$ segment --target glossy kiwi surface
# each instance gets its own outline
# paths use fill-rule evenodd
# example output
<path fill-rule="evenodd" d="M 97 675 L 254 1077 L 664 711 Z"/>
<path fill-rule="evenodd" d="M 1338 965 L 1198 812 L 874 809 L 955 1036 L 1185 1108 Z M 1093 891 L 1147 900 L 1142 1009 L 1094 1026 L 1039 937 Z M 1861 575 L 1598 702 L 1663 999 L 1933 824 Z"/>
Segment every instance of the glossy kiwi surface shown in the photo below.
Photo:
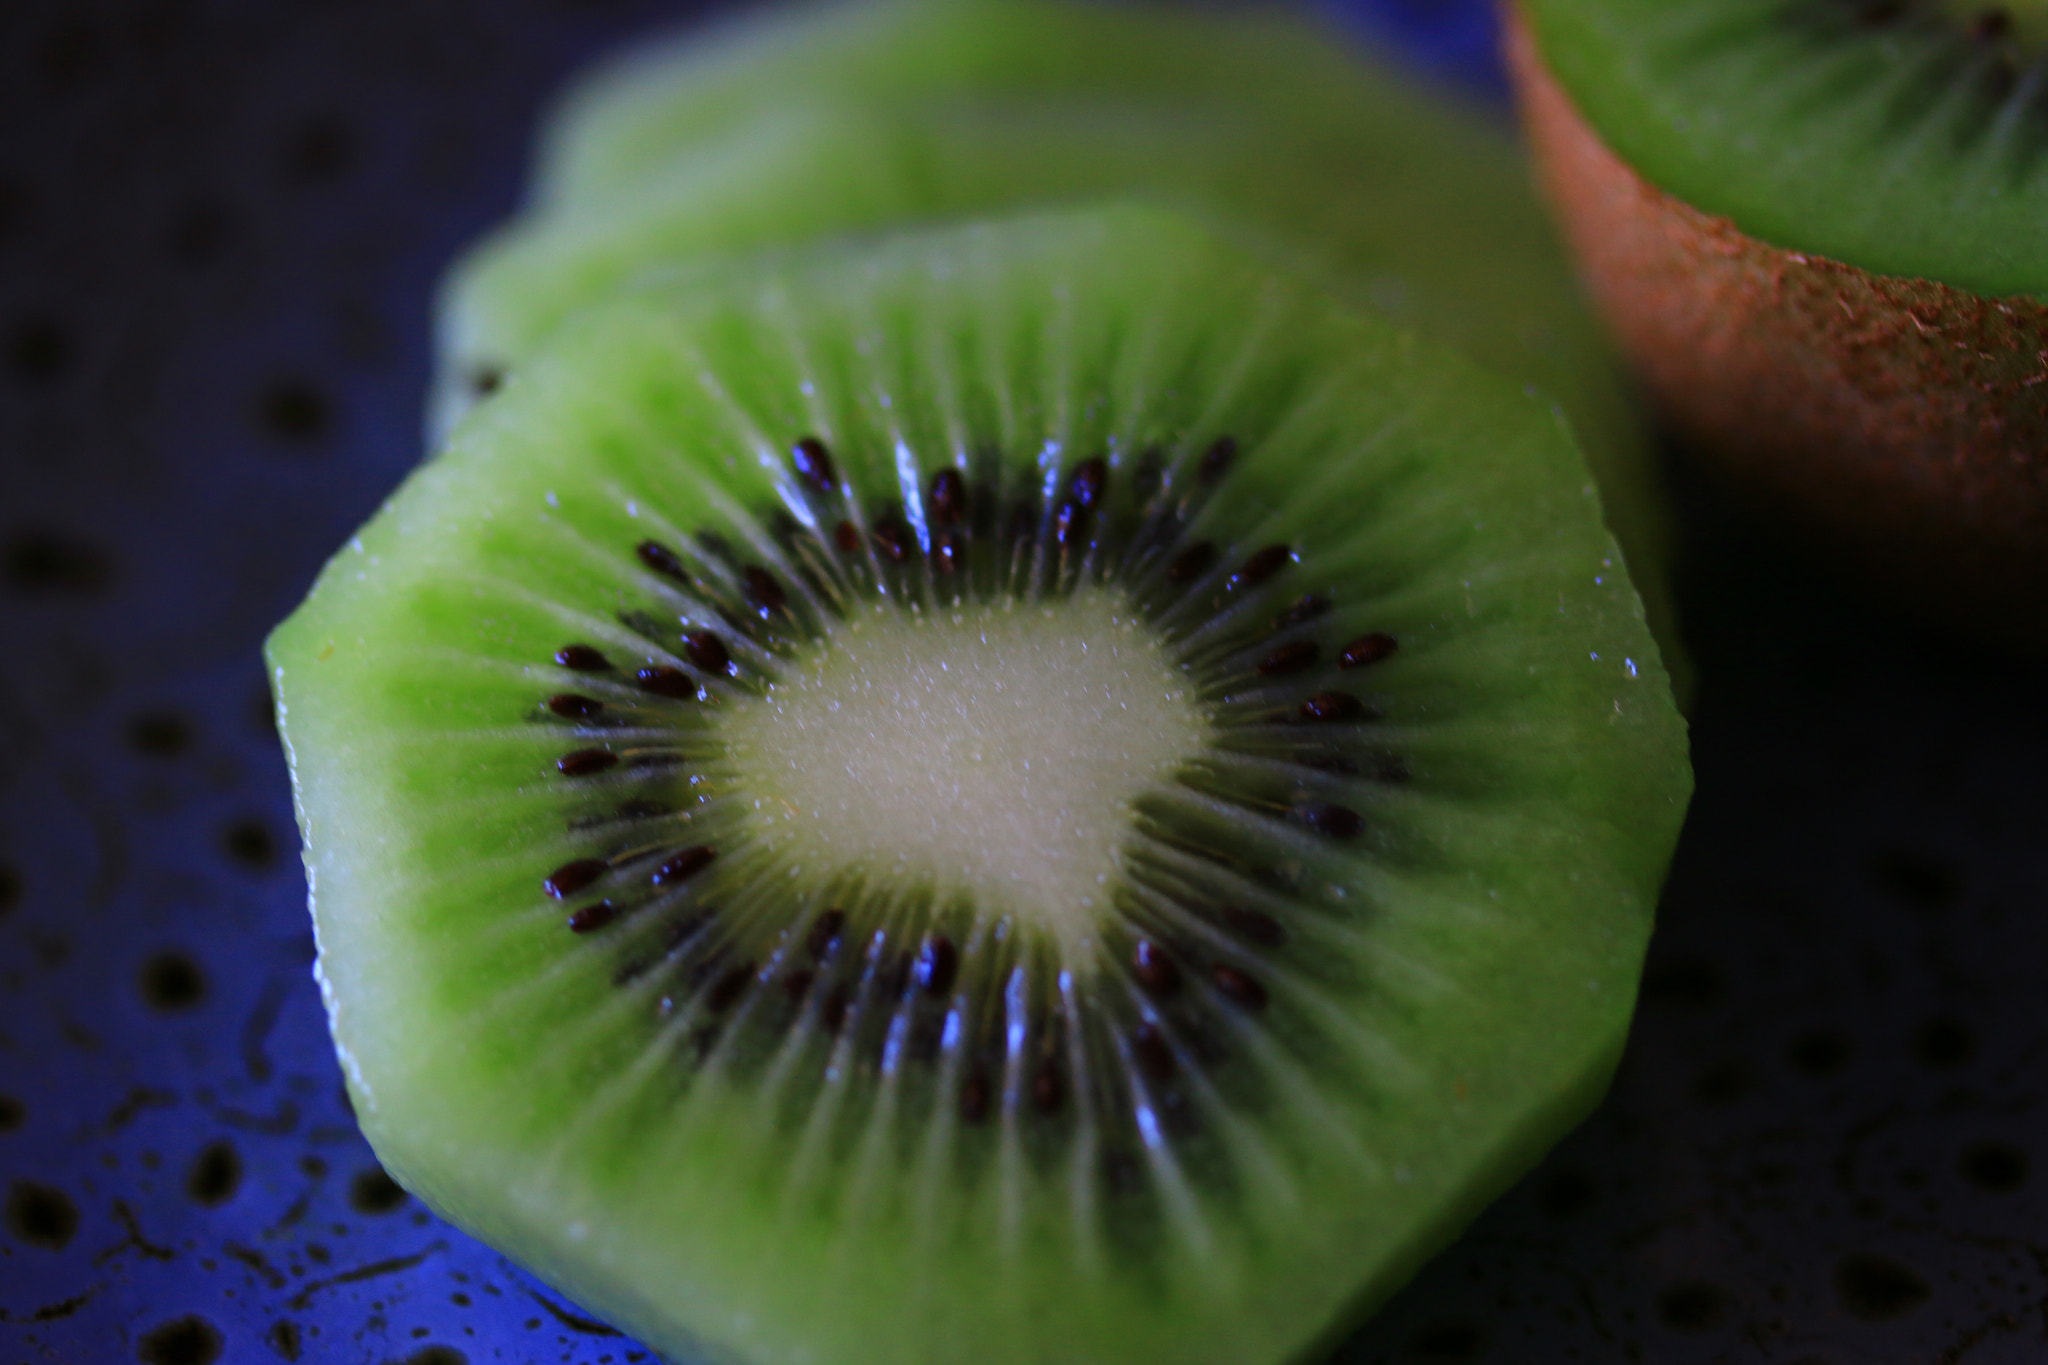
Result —
<path fill-rule="evenodd" d="M 1657 892 L 1691 788 L 1683 724 L 1581 457 L 1546 401 L 1329 298 L 1325 285 L 1188 218 L 1109 207 L 839 245 L 614 297 L 570 321 L 340 553 L 267 650 L 307 856 L 325 1002 L 360 1121 L 387 1168 L 420 1197 L 658 1350 L 687 1361 L 1257 1365 L 1297 1357 L 1377 1303 L 1596 1102 L 1623 1042 Z"/>

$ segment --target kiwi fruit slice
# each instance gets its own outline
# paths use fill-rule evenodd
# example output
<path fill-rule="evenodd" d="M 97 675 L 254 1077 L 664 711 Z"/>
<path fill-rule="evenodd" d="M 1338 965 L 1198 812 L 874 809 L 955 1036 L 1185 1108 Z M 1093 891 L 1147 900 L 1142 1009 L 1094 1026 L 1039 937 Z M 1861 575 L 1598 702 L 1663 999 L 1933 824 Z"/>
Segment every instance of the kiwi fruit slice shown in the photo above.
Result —
<path fill-rule="evenodd" d="M 430 441 L 437 445 L 476 398 L 497 388 L 523 353 L 577 306 L 645 269 L 717 253 L 1114 193 L 1237 215 L 1330 265 L 1335 288 L 1558 398 L 1574 420 L 1667 656 L 1685 679 L 1665 577 L 1670 522 L 1638 417 L 1528 183 L 1525 162 L 1499 131 L 1471 111 L 1369 66 L 1317 27 L 1296 21 L 1158 8 L 983 0 L 889 0 L 754 18 L 720 40 L 653 49 L 588 80 L 548 125 L 537 194 L 540 207 L 467 254 L 443 286 Z"/>
<path fill-rule="evenodd" d="M 2039 6 L 1907 0 L 1523 0 L 1509 46 L 1525 113 L 1552 196 L 1604 312 L 1689 444 L 1761 501 L 1934 617 L 2034 651 L 2048 648 L 2048 285 L 2048 21 Z"/>
<path fill-rule="evenodd" d="M 1359 130 L 1359 138 L 1286 136 L 1235 109 L 1106 102 L 985 100 L 911 109 L 809 102 L 754 120 L 725 138 L 692 144 L 645 174 L 633 199 L 516 221 L 467 254 L 444 285 L 440 310 L 440 428 L 444 433 L 478 391 L 494 388 L 524 353 L 578 306 L 648 268 L 710 254 L 888 228 L 904 222 L 974 216 L 1037 203 L 1140 194 L 1172 204 L 1229 212 L 1326 261 L 1356 298 L 1569 401 L 1574 418 L 1609 458 L 1631 507 L 1654 504 L 1641 464 L 1641 434 L 1607 354 L 1580 305 L 1542 213 L 1505 148 L 1491 141 L 1470 148 L 1420 122 L 1408 133 Z M 1467 153 L 1496 153 L 1480 170 Z"/>
<path fill-rule="evenodd" d="M 329 1020 L 365 1134 L 408 1189 L 657 1349 L 690 1360 L 1264 1365 L 1307 1351 L 1378 1302 L 1598 1099 L 1624 1039 L 1656 895 L 1691 789 L 1684 725 L 1582 459 L 1547 401 L 1361 312 L 1218 227 L 1148 207 L 1108 206 L 834 244 L 614 295 L 571 318 L 346 547 L 266 647 L 301 821 Z"/>
<path fill-rule="evenodd" d="M 791 100 L 827 96 L 841 103 L 926 105 L 982 98 L 1228 104 L 1295 124 L 1350 130 L 1378 128 L 1395 144 L 1419 123 L 1453 125 L 1460 120 L 1395 72 L 1368 66 L 1354 49 L 1304 17 L 1275 9 L 1234 11 L 1152 1 L 1111 5 L 1077 0 L 832 0 L 828 3 L 756 9 L 711 29 L 691 28 L 666 41 L 640 44 L 577 80 L 543 125 L 531 195 L 536 209 L 571 211 L 635 196 L 642 177 L 683 146 L 722 134 Z M 1489 168 L 1501 154 L 1490 146 L 1479 155 Z M 1456 136 L 1440 125 L 1432 137 Z"/>

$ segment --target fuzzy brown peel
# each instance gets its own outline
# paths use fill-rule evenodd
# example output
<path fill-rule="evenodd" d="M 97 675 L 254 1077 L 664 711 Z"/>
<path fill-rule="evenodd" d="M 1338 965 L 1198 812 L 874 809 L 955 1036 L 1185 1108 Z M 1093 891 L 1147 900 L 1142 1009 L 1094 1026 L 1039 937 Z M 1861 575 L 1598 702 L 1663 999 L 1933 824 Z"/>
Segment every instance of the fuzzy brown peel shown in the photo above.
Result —
<path fill-rule="evenodd" d="M 1597 303 L 1668 419 L 1699 452 L 1760 502 L 1815 528 L 1914 606 L 2035 653 L 2048 649 L 2048 304 L 2033 298 L 1983 298 L 1934 281 L 1874 275 L 1853 266 L 1764 243 L 1652 186 L 1610 151 L 1543 64 L 1523 16 L 1509 10 L 1507 56 L 1542 180 Z"/>

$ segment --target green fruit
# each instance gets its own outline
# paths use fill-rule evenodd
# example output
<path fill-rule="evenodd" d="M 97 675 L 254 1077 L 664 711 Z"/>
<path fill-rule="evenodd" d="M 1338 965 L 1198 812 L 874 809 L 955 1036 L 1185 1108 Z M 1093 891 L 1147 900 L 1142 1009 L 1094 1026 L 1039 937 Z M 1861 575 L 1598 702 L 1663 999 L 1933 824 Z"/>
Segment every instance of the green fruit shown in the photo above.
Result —
<path fill-rule="evenodd" d="M 1970 4 L 1967 19 L 1939 3 L 1853 0 L 1523 0 L 1548 65 L 1611 148 L 1653 184 L 1708 214 L 1727 217 L 1751 237 L 1883 275 L 1934 280 L 1983 296 L 2048 294 L 2048 178 L 2038 167 L 2048 136 L 2035 61 L 2048 38 L 2037 14 L 2024 18 L 2018 35 L 1983 37 L 1976 20 L 1993 6 Z"/>
<path fill-rule="evenodd" d="M 2039 98 L 2048 33 L 2038 6 L 1968 6 L 1923 0 L 1525 0 L 1511 45 L 1524 111 L 1550 190 L 1591 290 L 1670 424 L 1725 479 L 1832 564 L 1853 568 L 1946 631 L 1961 627 L 2029 653 L 2048 649 L 2048 175 L 2048 106 Z"/>
<path fill-rule="evenodd" d="M 1278 12 L 1228 11 L 1162 3 L 1104 4 L 1073 0 L 835 0 L 831 3 L 758 9 L 723 27 L 636 48 L 580 80 L 543 126 L 532 200 L 542 211 L 576 210 L 637 197 L 642 179 L 682 148 L 708 141 L 793 101 L 910 107 L 1025 98 L 1084 104 L 1111 101 L 1184 107 L 1192 103 L 1255 111 L 1277 123 L 1348 133 L 1379 127 L 1390 150 L 1402 147 L 1410 130 L 1426 124 L 1430 141 L 1464 136 L 1483 144 L 1481 173 L 1491 173 L 1502 152 L 1470 131 L 1471 118 L 1446 112 L 1393 72 L 1369 68 L 1355 51 L 1318 26 Z"/>
<path fill-rule="evenodd" d="M 1037 101 L 980 102 L 910 110 L 807 104 L 782 109 L 715 142 L 691 145 L 643 177 L 634 196 L 585 211 L 516 220 L 466 256 L 444 286 L 441 310 L 443 430 L 472 398 L 477 374 L 501 376 L 577 307 L 645 271 L 704 256 L 1053 202 L 1136 195 L 1237 217 L 1337 271 L 1334 287 L 1482 360 L 1568 398 L 1576 422 L 1598 436 L 1630 508 L 1653 508 L 1656 499 L 1641 471 L 1642 437 L 1536 205 L 1506 149 L 1472 128 L 1414 113 L 1406 129 L 1382 127 L 1349 142 L 1336 132 L 1287 136 L 1229 108 Z"/>
<path fill-rule="evenodd" d="M 472 251 L 444 286 L 440 314 L 440 371 L 430 425 L 434 443 L 570 311 L 642 271 L 686 258 L 1105 195 L 1132 196 L 1239 217 L 1332 268 L 1333 288 L 1558 398 L 1575 423 L 1667 654 L 1683 674 L 1664 571 L 1671 529 L 1642 428 L 1510 144 L 1474 113 L 1364 64 L 1324 33 L 1296 21 L 1015 0 L 888 0 L 754 22 L 722 43 L 656 51 L 588 82 L 550 127 L 536 212 Z"/>
<path fill-rule="evenodd" d="M 1329 300 L 1318 275 L 1289 273 L 1211 229 L 1148 209 L 1111 209 L 892 237 L 620 295 L 572 320 L 341 553 L 269 645 L 280 725 L 291 758 L 331 1023 L 363 1128 L 394 1175 L 438 1209 L 665 1353 L 721 1361 L 1261 1365 L 1301 1353 L 1377 1303 L 1596 1101 L 1623 1042 L 1655 898 L 1690 789 L 1683 724 L 1581 460 L 1556 414 L 1512 385 Z"/>

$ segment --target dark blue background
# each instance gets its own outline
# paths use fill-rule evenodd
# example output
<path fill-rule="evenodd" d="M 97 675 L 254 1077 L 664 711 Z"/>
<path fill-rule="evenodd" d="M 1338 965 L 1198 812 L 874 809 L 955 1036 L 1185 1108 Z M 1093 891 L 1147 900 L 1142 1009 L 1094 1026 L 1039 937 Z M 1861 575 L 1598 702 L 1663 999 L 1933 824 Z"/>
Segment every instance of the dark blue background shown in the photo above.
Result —
<path fill-rule="evenodd" d="M 328 554 L 416 460 L 431 285 L 452 251 L 514 205 L 536 103 L 574 62 L 679 10 L 650 0 L 11 1 L 0 9 L 0 1198 L 0 1361 L 625 1362 L 647 1354 L 425 1212 L 383 1177 L 353 1126 L 323 1034 L 282 762 L 270 726 L 258 645 Z M 1614 1093 L 1597 1116 L 1338 1354 L 1339 1361 L 2010 1362 L 2048 1360 L 2048 1227 L 2041 1106 L 2048 1041 L 2048 734 L 2043 677 L 1859 604 L 1718 501 L 1676 462 L 1690 539 L 1680 584 L 1702 676 L 1696 726 L 1699 796 L 1667 897 L 1638 1026 Z M 1347 16 L 1418 64 L 1498 92 L 1484 6 L 1387 0 Z"/>

